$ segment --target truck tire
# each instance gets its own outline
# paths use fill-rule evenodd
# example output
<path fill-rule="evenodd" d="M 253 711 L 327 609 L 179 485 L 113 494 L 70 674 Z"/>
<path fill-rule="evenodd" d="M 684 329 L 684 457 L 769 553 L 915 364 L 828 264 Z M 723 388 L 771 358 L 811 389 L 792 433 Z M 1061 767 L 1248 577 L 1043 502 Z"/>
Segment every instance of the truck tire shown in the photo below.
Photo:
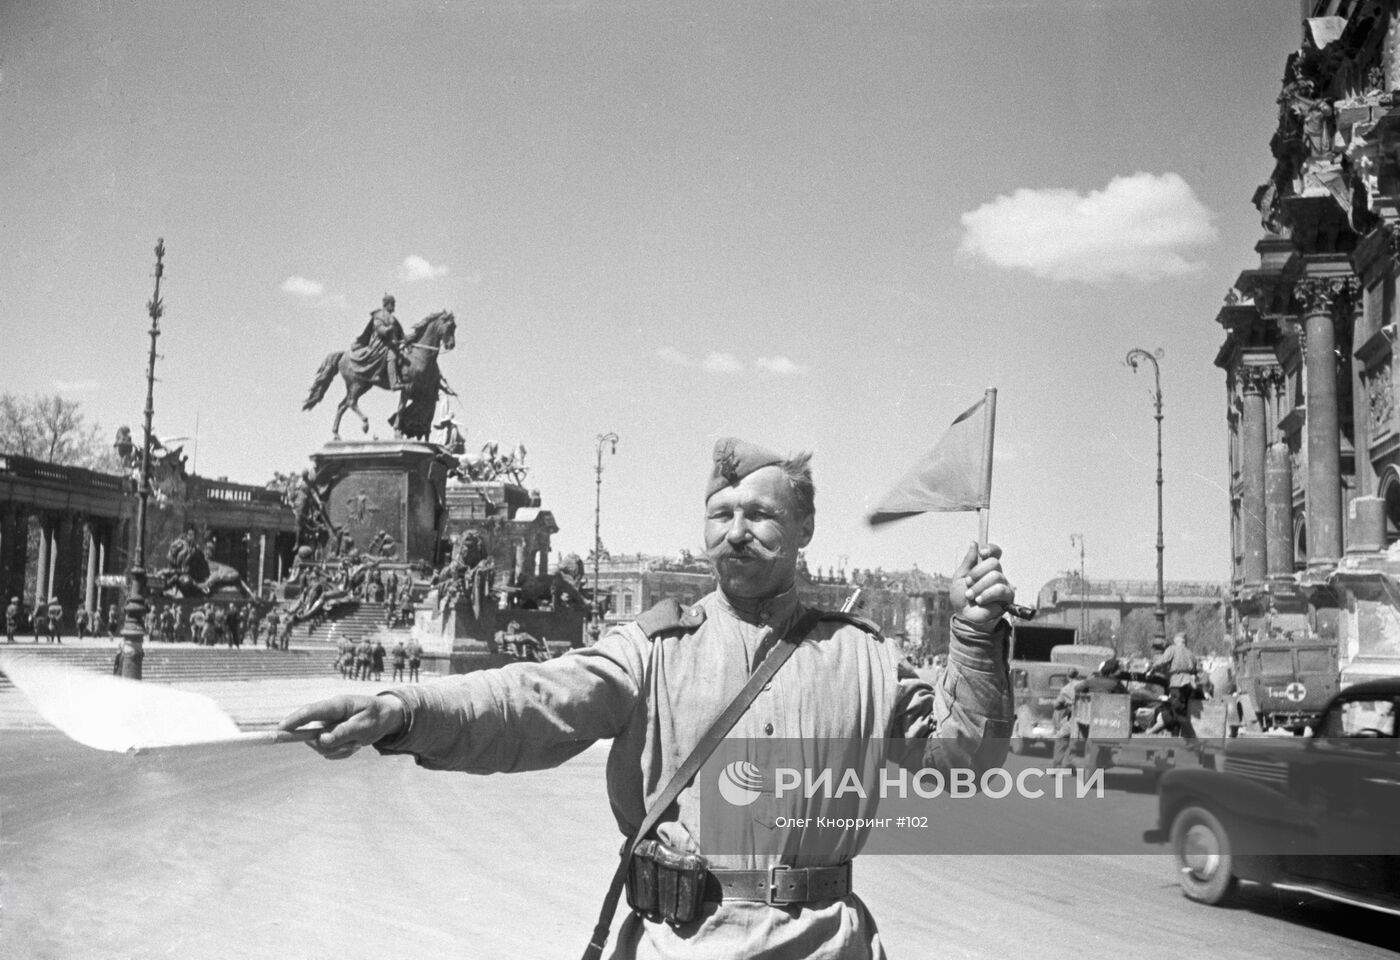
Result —
<path fill-rule="evenodd" d="M 1190 805 L 1178 812 L 1172 823 L 1171 844 L 1179 870 L 1179 879 L 1183 894 L 1189 899 L 1211 905 L 1218 905 L 1228 900 L 1238 886 L 1234 871 L 1234 858 L 1229 836 L 1224 826 L 1214 813 L 1202 806 Z"/>

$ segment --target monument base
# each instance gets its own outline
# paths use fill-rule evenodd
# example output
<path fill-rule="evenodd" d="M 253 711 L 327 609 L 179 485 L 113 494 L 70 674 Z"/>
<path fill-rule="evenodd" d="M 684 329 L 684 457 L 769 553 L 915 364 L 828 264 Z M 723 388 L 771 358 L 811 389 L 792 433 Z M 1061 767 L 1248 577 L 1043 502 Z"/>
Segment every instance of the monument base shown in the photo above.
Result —
<path fill-rule="evenodd" d="M 439 534 L 446 520 L 446 475 L 456 461 L 434 444 L 403 440 L 330 442 L 311 457 L 331 522 L 363 552 L 369 553 L 376 539 L 385 545 L 378 553 L 387 558 L 438 567 L 443 561 Z"/>

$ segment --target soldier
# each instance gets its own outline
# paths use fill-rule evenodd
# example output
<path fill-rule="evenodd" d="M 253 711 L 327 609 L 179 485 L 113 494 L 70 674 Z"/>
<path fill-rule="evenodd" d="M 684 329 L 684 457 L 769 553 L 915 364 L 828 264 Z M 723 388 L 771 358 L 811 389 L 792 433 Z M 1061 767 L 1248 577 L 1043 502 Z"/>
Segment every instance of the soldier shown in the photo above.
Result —
<path fill-rule="evenodd" d="M 409 683 L 419 683 L 419 674 L 423 651 L 417 638 L 411 636 L 406 649 L 409 671 Z"/>
<path fill-rule="evenodd" d="M 47 635 L 49 642 L 61 643 L 64 614 L 64 609 L 57 596 L 52 596 L 49 601 L 47 623 Z"/>
<path fill-rule="evenodd" d="M 404 671 L 407 658 L 407 650 L 402 638 L 398 638 L 391 652 L 393 668 L 392 682 L 402 682 L 404 678 Z"/>
<path fill-rule="evenodd" d="M 78 639 L 82 640 L 86 638 L 90 622 L 90 616 L 86 608 L 79 606 L 75 613 L 75 626 Z"/>
<path fill-rule="evenodd" d="M 1171 645 L 1153 660 L 1148 672 L 1164 671 L 1168 676 L 1168 699 L 1167 706 L 1149 733 L 1156 733 L 1165 727 L 1173 734 L 1190 741 L 1197 740 L 1190 714 L 1190 705 L 1198 679 L 1200 670 L 1197 658 L 1187 645 L 1187 638 L 1185 632 L 1176 632 Z"/>
<path fill-rule="evenodd" d="M 972 545 L 952 577 L 950 659 L 942 687 L 925 684 L 870 622 L 847 615 L 820 615 L 803 607 L 796 594 L 796 558 L 813 536 L 815 511 L 808 455 L 785 458 L 756 446 L 726 439 L 716 449 L 706 500 L 705 540 L 720 588 L 685 610 L 672 600 L 609 632 L 597 645 L 540 663 L 519 663 L 372 696 L 340 696 L 296 710 L 280 725 L 289 731 L 314 720 L 331 726 L 310 745 L 324 756 L 337 760 L 370 743 L 381 753 L 413 755 L 426 768 L 482 772 L 555 766 L 596 739 L 614 738 L 606 776 L 620 832 L 632 839 L 644 822 L 657 825 L 645 837 L 670 850 L 664 859 L 648 844 L 626 846 L 637 851 L 621 870 L 684 862 L 702 871 L 698 888 L 706 893 L 698 911 L 665 918 L 633 912 L 622 924 L 615 957 L 883 957 L 877 925 L 852 889 L 849 863 L 865 842 L 860 831 L 826 831 L 808 838 L 800 852 L 770 850 L 768 832 L 751 830 L 746 810 L 721 802 L 705 814 L 733 827 L 754 849 L 695 864 L 705 793 L 698 782 L 670 783 L 728 703 L 742 710 L 731 737 L 861 740 L 868 771 L 883 770 L 890 737 L 916 740 L 926 767 L 980 773 L 1003 760 L 1013 714 L 1006 654 L 1009 631 L 1002 614 L 1015 595 L 1001 570 L 999 547 Z M 754 667 L 770 647 L 793 659 L 792 668 L 770 677 L 760 705 L 746 710 L 737 692 L 768 674 Z M 814 797 L 798 805 L 797 816 L 822 812 L 830 797 Z M 588 956 L 601 949 L 610 919 L 604 910 Z M 784 892 L 780 899 L 770 881 L 781 866 Z M 864 783 L 861 796 L 878 796 L 877 783 Z"/>
<path fill-rule="evenodd" d="M 207 605 L 202 605 L 194 608 L 190 615 L 191 638 L 194 643 L 204 646 L 207 642 L 208 616 Z"/>
<path fill-rule="evenodd" d="M 93 610 L 91 621 L 91 631 L 94 638 L 101 636 L 107 632 L 107 624 L 101 608 L 99 606 Z"/>
<path fill-rule="evenodd" d="M 227 633 L 228 644 L 230 648 L 242 648 L 242 625 L 239 607 L 235 604 L 228 607 L 225 626 Z"/>
<path fill-rule="evenodd" d="M 1073 711 L 1081 682 L 1078 668 L 1071 666 L 1066 674 L 1067 678 L 1057 695 L 1053 708 L 1053 714 L 1055 721 L 1055 740 L 1053 752 L 1052 768 L 1072 768 L 1069 758 L 1072 752 L 1074 732 Z"/>
<path fill-rule="evenodd" d="M 293 620 L 291 616 L 284 614 L 280 619 L 279 623 L 278 644 L 279 649 L 284 652 L 288 651 L 289 649 Z"/>
<path fill-rule="evenodd" d="M 368 681 L 370 677 L 370 669 L 373 647 L 368 638 L 362 638 L 356 647 L 356 665 L 355 680 Z"/>
<path fill-rule="evenodd" d="M 106 619 L 107 629 L 109 636 L 114 638 L 119 634 L 121 623 L 121 617 L 117 605 L 114 603 L 109 605 L 107 612 Z"/>
<path fill-rule="evenodd" d="M 7 643 L 15 643 L 15 634 L 19 626 L 21 615 L 20 599 L 16 596 L 11 598 L 5 612 Z"/>

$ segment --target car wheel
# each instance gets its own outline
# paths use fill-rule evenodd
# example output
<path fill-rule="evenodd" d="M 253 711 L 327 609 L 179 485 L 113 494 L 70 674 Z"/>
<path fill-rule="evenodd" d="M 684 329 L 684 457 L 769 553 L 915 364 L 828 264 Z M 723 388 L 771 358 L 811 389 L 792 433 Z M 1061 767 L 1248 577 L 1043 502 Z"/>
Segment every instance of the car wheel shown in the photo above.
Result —
<path fill-rule="evenodd" d="M 1177 814 L 1172 825 L 1171 840 L 1178 867 L 1181 887 L 1185 897 L 1198 902 L 1214 905 L 1224 902 L 1233 892 L 1237 883 L 1233 870 L 1233 856 L 1229 836 L 1220 820 L 1209 810 L 1199 806 L 1188 806 Z"/>

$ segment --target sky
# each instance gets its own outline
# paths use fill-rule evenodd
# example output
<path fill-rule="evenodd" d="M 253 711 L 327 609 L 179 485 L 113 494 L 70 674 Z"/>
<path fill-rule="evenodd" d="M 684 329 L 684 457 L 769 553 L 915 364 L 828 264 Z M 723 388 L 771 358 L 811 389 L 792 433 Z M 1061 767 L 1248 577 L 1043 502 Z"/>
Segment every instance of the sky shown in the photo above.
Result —
<path fill-rule="evenodd" d="M 715 439 L 732 435 L 784 451 L 813 450 L 818 512 L 810 566 L 950 571 L 978 530 L 974 513 L 925 515 L 871 530 L 864 514 L 989 386 L 999 390 L 990 531 L 1023 598 L 1081 561 L 1089 578 L 1155 578 L 1156 502 L 1152 371 L 1125 365 L 1129 349 L 1161 350 L 1166 578 L 1227 581 L 1230 571 L 1226 398 L 1215 314 L 1262 232 L 1249 198 L 1273 167 L 1269 149 L 1285 57 L 1299 44 L 1298 4 L 1276 0 L 932 0 L 926 3 L 434 3 L 0 2 L 0 306 L 6 319 L 0 373 L 4 391 L 69 395 L 106 431 L 141 422 L 155 240 L 167 245 L 154 432 L 188 437 L 198 473 L 256 484 L 303 465 L 328 438 L 340 384 L 310 413 L 300 407 L 323 356 L 348 346 L 387 291 L 406 326 L 441 308 L 458 317 L 457 348 L 440 359 L 469 445 L 526 446 L 529 478 L 560 525 L 554 547 L 586 555 L 592 544 L 599 434 L 618 433 L 616 454 L 602 448 L 601 539 L 610 552 L 670 554 L 700 549 L 704 483 Z M 374 437 L 390 437 L 391 394 L 364 398 Z"/>

